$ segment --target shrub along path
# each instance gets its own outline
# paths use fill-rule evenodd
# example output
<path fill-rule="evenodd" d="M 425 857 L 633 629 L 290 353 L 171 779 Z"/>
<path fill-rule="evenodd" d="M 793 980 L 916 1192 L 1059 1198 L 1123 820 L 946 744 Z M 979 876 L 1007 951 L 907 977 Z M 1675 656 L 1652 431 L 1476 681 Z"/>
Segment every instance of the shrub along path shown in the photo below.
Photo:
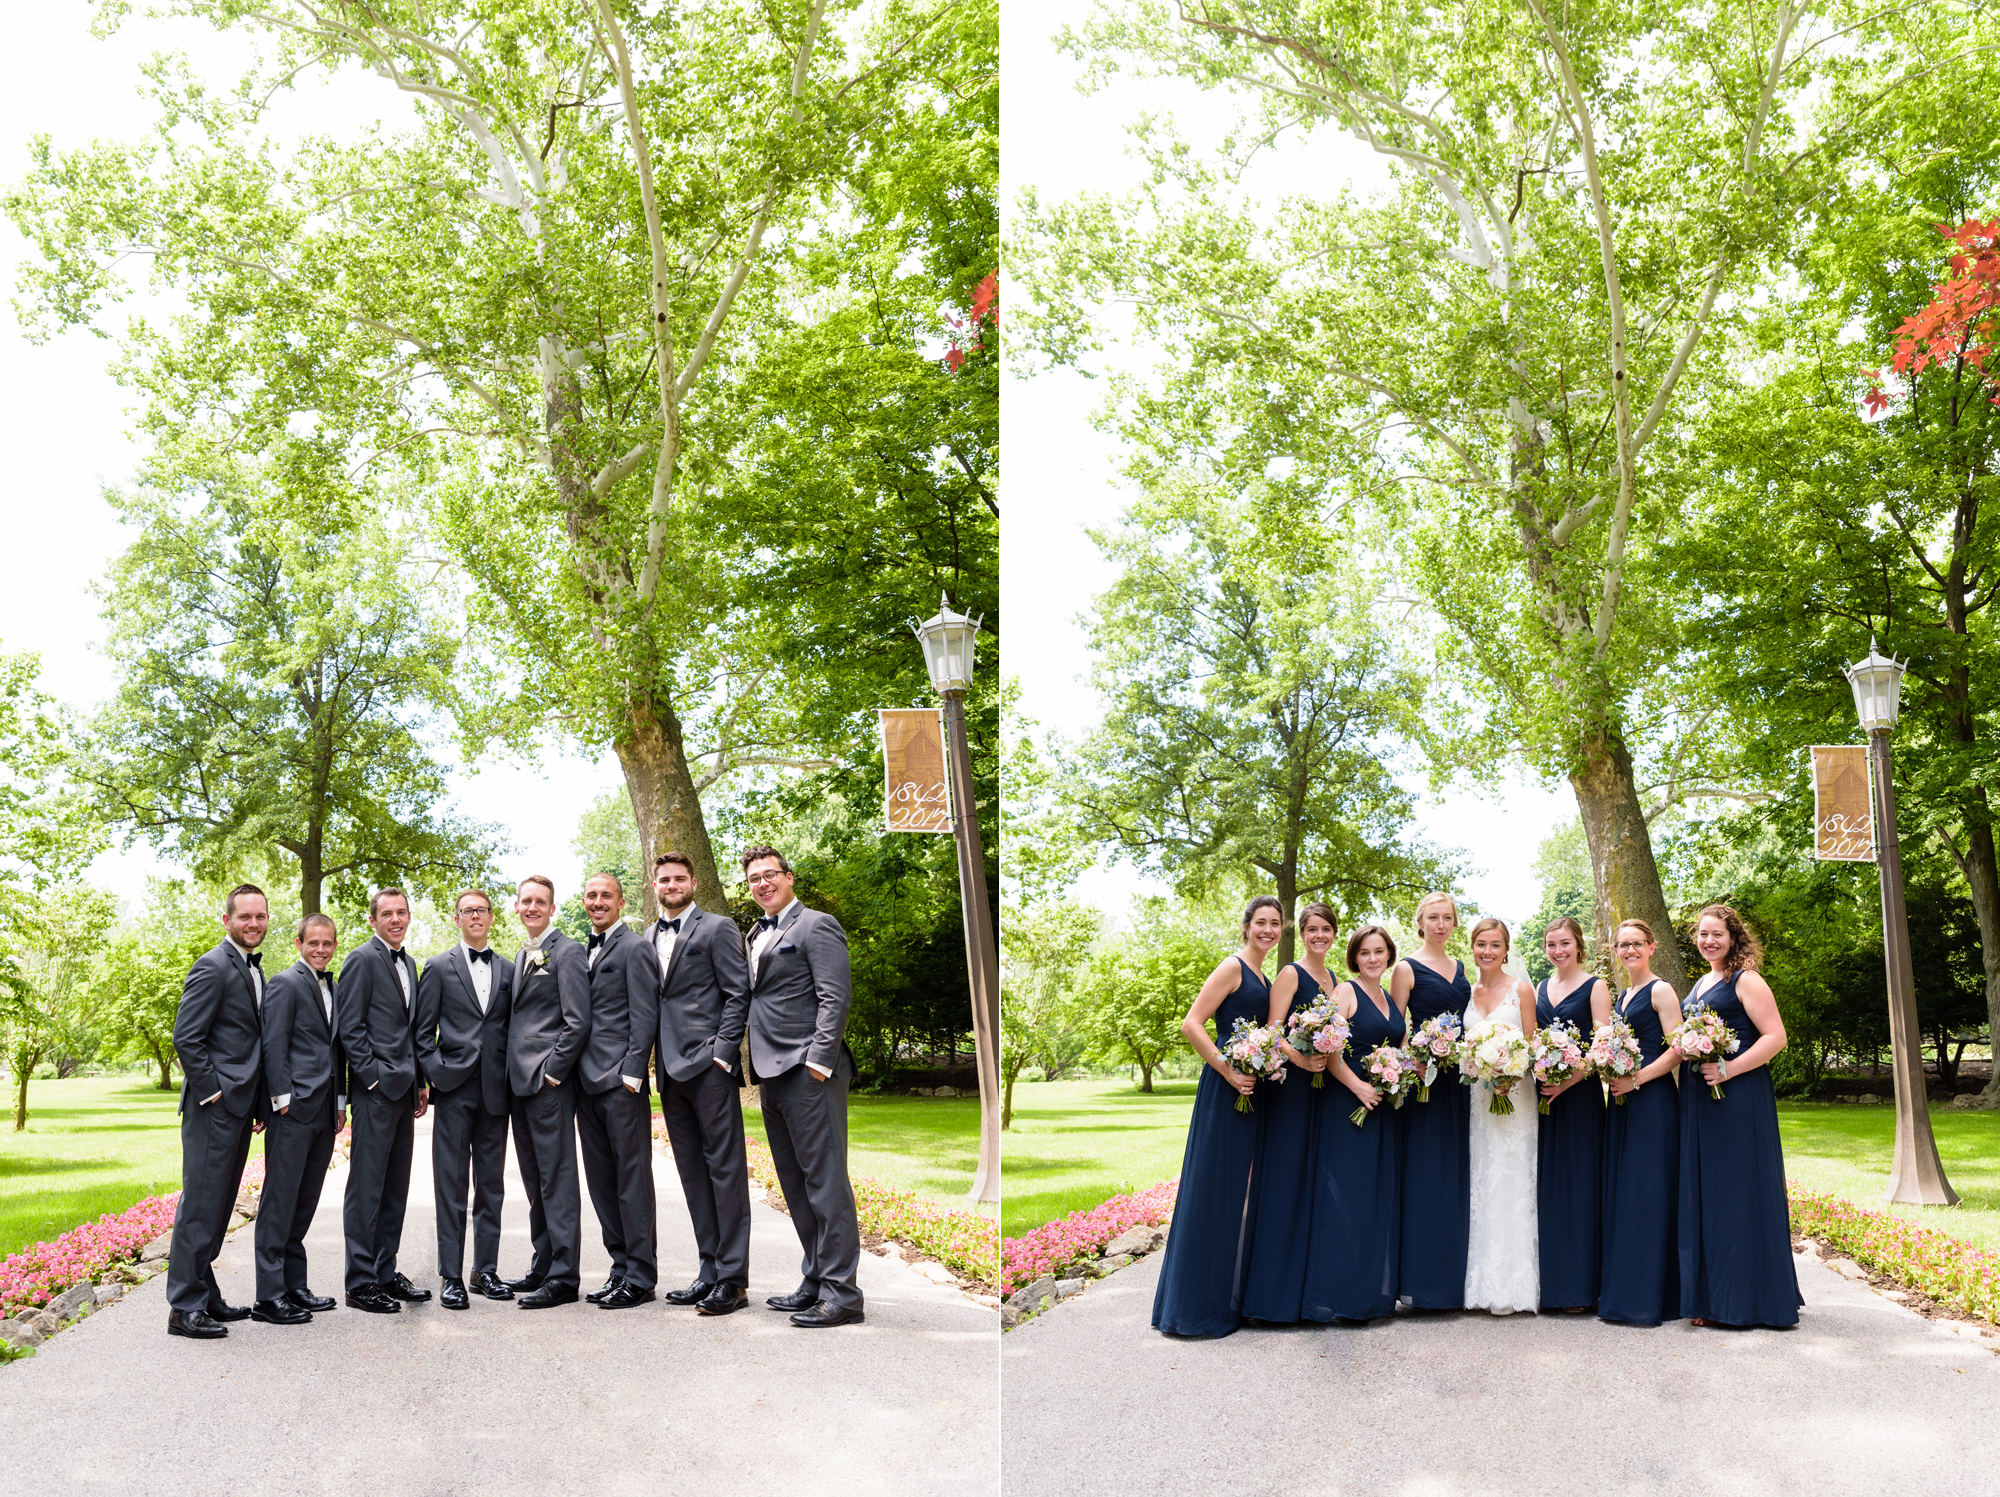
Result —
<path fill-rule="evenodd" d="M 1816 1259 L 1797 1260 L 1806 1305 L 1798 1328 L 1787 1332 L 1618 1327 L 1574 1316 L 1402 1315 L 1361 1328 L 1250 1328 L 1211 1343 L 1164 1338 L 1147 1326 L 1161 1258 L 1157 1252 L 1016 1329 L 1004 1338 L 1004 1492 L 1025 1497 L 1130 1493 L 1136 1471 L 1148 1491 L 1228 1494 L 1383 1493 L 1543 1497 L 1557 1489 L 1702 1497 L 1711 1494 L 1853 1494 L 1903 1490 L 1943 1452 L 1983 1449 L 2000 1396 L 2000 1357 L 1837 1275 Z"/>
<path fill-rule="evenodd" d="M 797 1287 L 798 1241 L 789 1221 L 753 1193 L 752 1308 L 714 1319 L 659 1304 L 607 1313 L 583 1303 L 534 1313 L 476 1298 L 467 1312 L 446 1312 L 434 1300 L 387 1317 L 341 1308 L 294 1329 L 239 1322 L 226 1340 L 205 1344 L 167 1336 L 164 1278 L 154 1279 L 0 1372 L 9 1427 L 65 1432 L 0 1469 L 0 1493 L 282 1491 L 300 1493 L 691 1492 L 780 1486 L 818 1492 L 995 1491 L 997 1316 L 891 1258 L 862 1255 L 867 1323 L 828 1331 L 798 1331 L 761 1301 Z M 437 1287 L 428 1121 L 420 1122 L 401 1264 L 422 1287 Z M 663 1288 L 693 1278 L 694 1246 L 672 1158 L 656 1150 Z M 307 1245 L 315 1291 L 340 1295 L 342 1169 L 330 1178 Z M 527 1213 L 510 1155 L 500 1270 L 516 1276 L 528 1267 Z M 249 1304 L 255 1279 L 250 1226 L 234 1233 L 215 1267 L 229 1301 Z M 601 1284 L 609 1266 L 585 1195 L 583 1245 L 585 1289 Z"/>

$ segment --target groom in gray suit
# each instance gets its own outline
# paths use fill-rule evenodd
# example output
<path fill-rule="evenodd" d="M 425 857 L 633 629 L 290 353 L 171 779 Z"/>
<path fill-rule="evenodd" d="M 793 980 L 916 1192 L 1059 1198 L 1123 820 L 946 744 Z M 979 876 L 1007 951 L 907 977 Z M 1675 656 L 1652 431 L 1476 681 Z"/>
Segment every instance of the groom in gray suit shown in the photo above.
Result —
<path fill-rule="evenodd" d="M 700 1262 L 694 1283 L 663 1295 L 670 1304 L 693 1305 L 702 1314 L 727 1314 L 747 1304 L 748 1256 L 751 1220 L 739 1055 L 749 1004 L 748 966 L 741 931 L 728 916 L 710 913 L 694 903 L 697 886 L 692 861 L 680 852 L 665 852 L 655 859 L 654 888 L 661 909 L 652 934 L 662 973 L 656 1065 L 663 1119 L 695 1233 Z"/>
<path fill-rule="evenodd" d="M 855 1202 L 847 1170 L 846 1097 L 855 1067 L 843 1036 L 851 999 L 848 947 L 842 926 L 830 914 L 808 909 L 793 896 L 793 873 L 781 852 L 761 845 L 744 852 L 741 861 L 753 898 L 762 910 L 750 943 L 751 994 L 748 1031 L 753 1080 L 758 1082 L 769 1144 L 788 1210 L 804 1249 L 801 1286 L 791 1294 L 767 1299 L 770 1308 L 793 1311 L 792 1325 L 820 1329 L 864 1320 L 863 1299 L 857 1280 L 860 1245 Z"/>
<path fill-rule="evenodd" d="M 579 1297 L 580 1198 L 575 1120 L 576 1068 L 591 1029 L 589 989 L 583 948 L 553 926 L 555 887 L 545 876 L 529 875 L 518 884 L 514 907 L 528 938 L 514 961 L 507 1056 L 517 1160 L 530 1208 L 530 1232 L 534 1255 L 529 1273 L 505 1286 L 519 1294 L 519 1308 L 538 1309 L 574 1303 Z"/>

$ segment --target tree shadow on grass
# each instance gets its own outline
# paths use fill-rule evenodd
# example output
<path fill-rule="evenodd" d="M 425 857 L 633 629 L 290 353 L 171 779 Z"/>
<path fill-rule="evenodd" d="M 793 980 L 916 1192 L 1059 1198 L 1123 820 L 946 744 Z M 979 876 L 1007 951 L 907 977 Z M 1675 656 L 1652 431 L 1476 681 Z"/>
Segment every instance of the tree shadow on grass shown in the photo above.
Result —
<path fill-rule="evenodd" d="M 100 1172 L 120 1168 L 126 1162 L 115 1157 L 90 1157 L 82 1158 L 55 1156 L 0 1154 L 0 1180 L 18 1177 L 35 1177 L 80 1172 Z"/>

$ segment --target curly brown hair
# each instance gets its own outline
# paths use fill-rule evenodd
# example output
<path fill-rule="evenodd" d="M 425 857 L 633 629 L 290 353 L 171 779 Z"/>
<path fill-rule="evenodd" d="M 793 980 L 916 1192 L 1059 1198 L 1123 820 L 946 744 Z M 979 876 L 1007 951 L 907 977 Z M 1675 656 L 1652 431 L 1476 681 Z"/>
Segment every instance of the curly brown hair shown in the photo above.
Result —
<path fill-rule="evenodd" d="M 1727 970 L 1733 975 L 1746 970 L 1757 971 L 1761 965 L 1763 950 L 1760 940 L 1738 912 L 1729 906 L 1717 903 L 1704 907 L 1698 914 L 1689 935 L 1698 929 L 1702 920 L 1711 916 L 1718 918 L 1728 931 L 1731 939 L 1727 960 Z"/>

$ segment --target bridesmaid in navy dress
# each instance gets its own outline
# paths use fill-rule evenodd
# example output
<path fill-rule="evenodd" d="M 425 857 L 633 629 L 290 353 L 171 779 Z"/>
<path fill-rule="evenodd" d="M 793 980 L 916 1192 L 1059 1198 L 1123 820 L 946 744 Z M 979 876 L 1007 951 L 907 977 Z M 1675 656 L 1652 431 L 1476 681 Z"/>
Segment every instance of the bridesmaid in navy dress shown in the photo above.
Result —
<path fill-rule="evenodd" d="M 1299 1321 L 1307 1267 L 1307 1236 L 1311 1218 L 1317 1119 L 1326 1088 L 1313 1086 L 1313 1077 L 1327 1070 L 1327 1056 L 1302 1053 L 1283 1043 L 1289 1073 L 1282 1083 L 1260 1086 L 1255 1105 L 1265 1115 L 1255 1171 L 1258 1183 L 1243 1306 L 1244 1318 L 1287 1324 Z M 1325 960 L 1338 935 L 1333 913 L 1327 905 L 1315 902 L 1302 910 L 1297 926 L 1305 957 L 1282 970 L 1272 985 L 1267 1022 L 1282 1029 L 1294 1008 L 1306 1008 L 1337 984 Z"/>
<path fill-rule="evenodd" d="M 1630 1026 L 1641 1050 L 1642 1068 L 1632 1075 L 1607 1080 L 1614 1099 L 1623 1096 L 1624 1104 L 1610 1106 L 1604 1151 L 1603 1242 L 1598 1317 L 1608 1321 L 1649 1327 L 1680 1317 L 1677 1228 L 1679 1121 L 1673 1074 L 1681 1058 L 1663 1045 L 1663 1033 L 1681 1020 L 1681 1010 L 1672 988 L 1650 971 L 1657 943 L 1649 925 L 1636 919 L 1619 925 L 1615 937 L 1617 955 L 1627 971 L 1628 984 L 1614 1009 Z"/>
<path fill-rule="evenodd" d="M 1346 1092 L 1329 1091 L 1317 1118 L 1318 1143 L 1303 1313 L 1310 1320 L 1362 1321 L 1393 1314 L 1398 1295 L 1401 1216 L 1401 1120 L 1405 1113 L 1383 1104 L 1380 1092 L 1357 1068 L 1362 1058 L 1381 1044 L 1400 1045 L 1407 1039 L 1407 1020 L 1400 1005 L 1384 990 L 1383 977 L 1395 958 L 1394 942 L 1380 926 L 1357 929 L 1346 946 L 1346 963 L 1355 978 L 1334 990 L 1341 1011 L 1351 1022 L 1347 1055 L 1336 1058 L 1330 1072 Z M 1368 1110 L 1359 1125 L 1352 1122 L 1347 1092 Z"/>
<path fill-rule="evenodd" d="M 1735 910 L 1716 904 L 1700 912 L 1694 942 L 1710 969 L 1689 994 L 1686 1012 L 1709 1008 L 1731 1026 L 1741 1043 L 1736 1055 L 1688 1069 L 1680 1089 L 1680 1177 L 1678 1228 L 1681 1314 L 1697 1325 L 1793 1327 L 1801 1304 L 1790 1240 L 1787 1192 L 1773 1085 L 1767 1063 L 1788 1041 L 1771 989 L 1755 970 L 1762 948 Z M 1716 1100 L 1710 1087 L 1721 1086 L 1724 1096 Z"/>
<path fill-rule="evenodd" d="M 1151 1323 L 1156 1330 L 1184 1336 L 1220 1338 L 1239 1327 L 1255 1203 L 1253 1168 L 1266 1111 L 1237 1112 L 1236 1098 L 1254 1093 L 1257 1079 L 1236 1071 L 1221 1055 L 1204 1025 L 1212 1015 L 1218 1035 L 1226 1040 L 1240 1018 L 1261 1026 L 1269 1011 L 1269 987 L 1261 972 L 1283 929 L 1283 912 L 1275 896 L 1258 896 L 1245 911 L 1240 951 L 1212 971 L 1183 1022 L 1183 1034 L 1206 1063 L 1197 1086 L 1171 1229 L 1164 1254 Z"/>
<path fill-rule="evenodd" d="M 1538 1224 L 1541 1304 L 1544 1309 L 1580 1314 L 1596 1305 L 1600 1293 L 1601 1205 L 1605 1103 L 1600 1078 L 1586 1072 L 1559 1086 L 1543 1084 L 1539 1094 L 1549 1102 L 1549 1112 L 1540 1118 L 1538 1165 Z M 1597 1025 L 1609 1021 L 1612 998 L 1607 984 L 1583 967 L 1584 945 L 1581 925 L 1573 917 L 1563 916 L 1545 931 L 1545 952 L 1555 971 L 1537 988 L 1537 1026 L 1559 1021 L 1572 1025 L 1586 1047 Z"/>
<path fill-rule="evenodd" d="M 1403 1110 L 1404 1164 L 1401 1197 L 1399 1293 L 1417 1309 L 1455 1309 L 1463 1307 L 1470 1213 L 1469 1088 L 1459 1084 L 1456 1074 L 1446 1069 L 1431 1087 L 1428 1103 L 1411 1096 Z M 1415 922 L 1423 946 L 1395 967 L 1390 990 L 1396 1004 L 1406 1013 L 1412 1029 L 1441 1013 L 1461 1018 L 1472 995 L 1462 964 L 1446 954 L 1445 944 L 1460 923 L 1454 899 L 1446 893 L 1430 893 L 1418 905 Z"/>

